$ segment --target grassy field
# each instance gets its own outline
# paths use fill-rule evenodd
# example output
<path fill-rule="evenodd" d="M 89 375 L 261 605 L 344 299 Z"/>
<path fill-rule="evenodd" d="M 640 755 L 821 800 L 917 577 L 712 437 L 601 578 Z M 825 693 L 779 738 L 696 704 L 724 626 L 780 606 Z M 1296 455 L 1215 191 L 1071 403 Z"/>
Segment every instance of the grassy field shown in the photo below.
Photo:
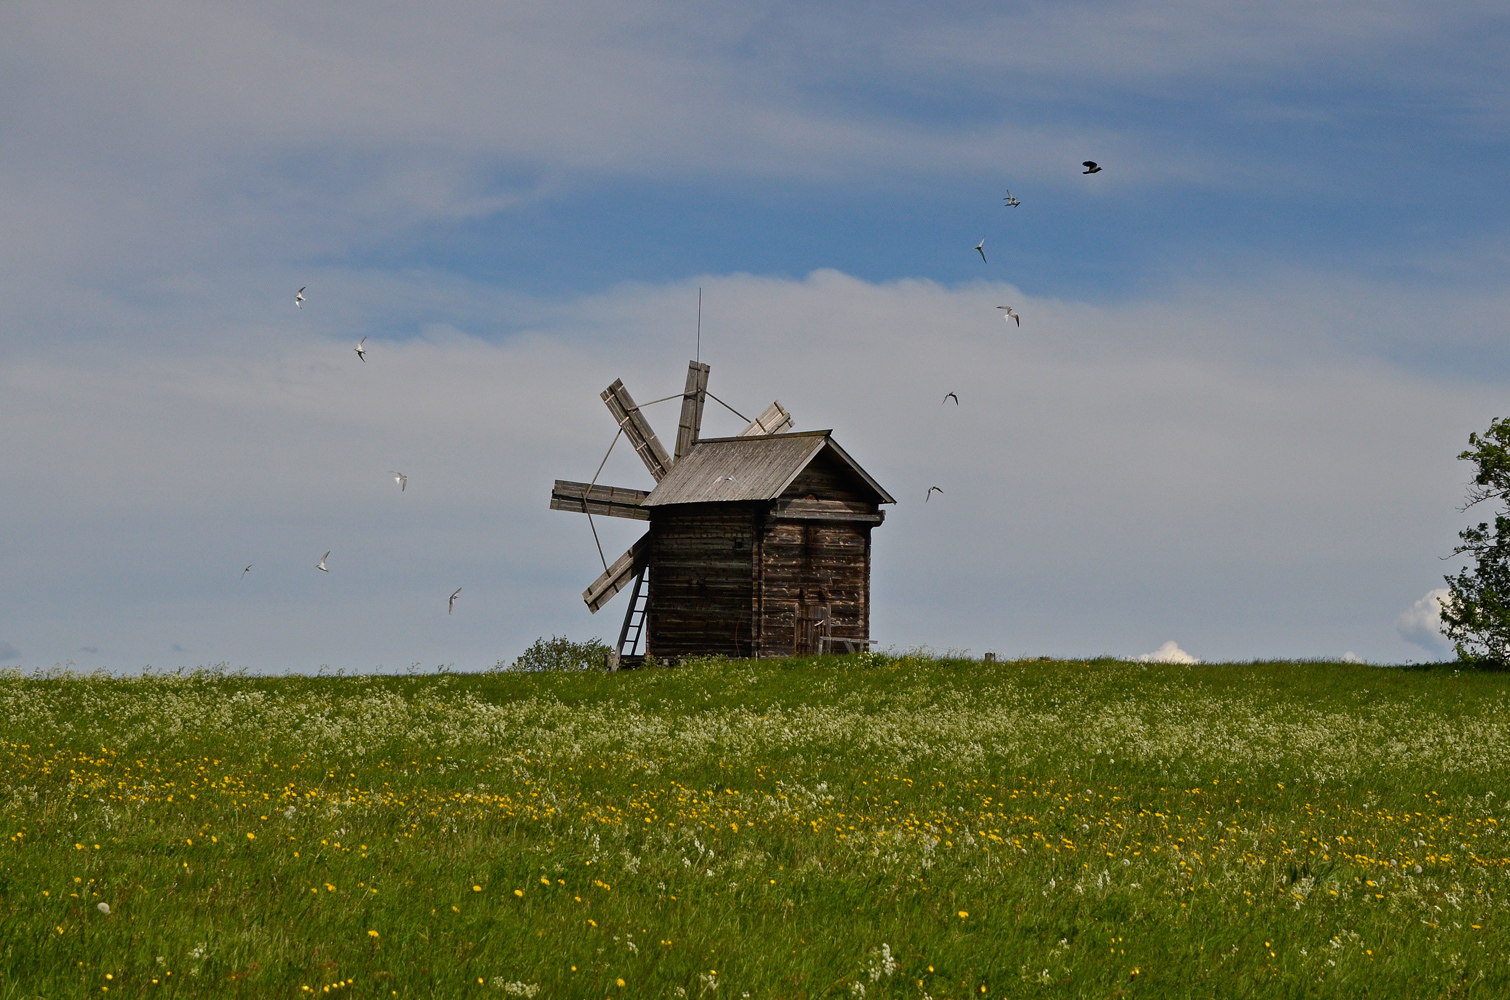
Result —
<path fill-rule="evenodd" d="M 0 999 L 85 996 L 693 998 L 1240 997 L 1502 997 L 1510 994 L 1510 802 L 1510 675 L 1336 664 L 1146 665 L 1110 661 L 1002 663 L 872 654 L 838 659 L 703 664 L 630 673 L 319 678 L 6 676 L 0 682 Z"/>

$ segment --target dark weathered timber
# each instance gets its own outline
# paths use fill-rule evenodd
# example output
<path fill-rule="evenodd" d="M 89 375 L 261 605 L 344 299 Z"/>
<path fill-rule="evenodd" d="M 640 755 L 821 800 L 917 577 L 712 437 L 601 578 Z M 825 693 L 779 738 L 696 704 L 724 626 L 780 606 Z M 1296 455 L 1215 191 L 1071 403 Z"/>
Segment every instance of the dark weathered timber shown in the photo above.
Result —
<path fill-rule="evenodd" d="M 689 363 L 689 370 L 684 391 L 674 455 L 676 461 L 689 452 L 698 439 L 705 402 L 710 366 L 693 361 Z"/>
<path fill-rule="evenodd" d="M 647 533 L 605 570 L 583 593 L 583 598 L 592 614 L 596 612 L 621 590 L 629 584 L 644 565 L 649 551 L 649 534 Z"/>
<path fill-rule="evenodd" d="M 841 500 L 824 500 L 800 498 L 779 500 L 774 506 L 776 516 L 787 519 L 822 520 L 862 523 L 874 525 L 884 521 L 884 513 L 873 504 Z"/>
<path fill-rule="evenodd" d="M 673 462 L 621 380 L 616 379 L 600 396 L 657 483 L 665 477 Z"/>
<path fill-rule="evenodd" d="M 649 520 L 649 511 L 639 505 L 649 495 L 648 491 L 560 480 L 556 480 L 552 491 L 550 509 L 643 520 Z"/>
<path fill-rule="evenodd" d="M 744 657 L 753 655 L 751 632 L 752 583 L 751 554 L 758 523 L 764 518 L 764 503 L 712 503 L 672 507 L 656 511 L 652 519 L 650 560 L 652 565 L 648 606 L 649 651 L 658 657 L 676 659 L 690 656 L 721 655 Z"/>

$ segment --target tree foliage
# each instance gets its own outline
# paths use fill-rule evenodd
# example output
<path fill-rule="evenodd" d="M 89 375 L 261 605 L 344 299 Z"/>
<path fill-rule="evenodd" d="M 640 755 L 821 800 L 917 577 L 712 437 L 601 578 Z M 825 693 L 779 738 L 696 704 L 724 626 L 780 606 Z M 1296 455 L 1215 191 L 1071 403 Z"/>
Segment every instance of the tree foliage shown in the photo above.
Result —
<path fill-rule="evenodd" d="M 1485 502 L 1498 505 L 1493 522 L 1482 522 L 1461 531 L 1454 554 L 1469 556 L 1469 563 L 1455 575 L 1445 577 L 1450 593 L 1442 603 L 1443 633 L 1454 642 L 1460 659 L 1483 667 L 1504 667 L 1510 664 L 1510 418 L 1495 418 L 1485 433 L 1469 435 L 1470 448 L 1459 455 L 1459 459 L 1473 463 L 1476 471 L 1470 483 L 1463 511 Z"/>
<path fill-rule="evenodd" d="M 506 669 L 521 672 L 606 670 L 611 649 L 601 638 L 595 638 L 582 642 L 573 641 L 564 636 L 553 636 L 548 639 L 544 637 L 539 638 Z"/>

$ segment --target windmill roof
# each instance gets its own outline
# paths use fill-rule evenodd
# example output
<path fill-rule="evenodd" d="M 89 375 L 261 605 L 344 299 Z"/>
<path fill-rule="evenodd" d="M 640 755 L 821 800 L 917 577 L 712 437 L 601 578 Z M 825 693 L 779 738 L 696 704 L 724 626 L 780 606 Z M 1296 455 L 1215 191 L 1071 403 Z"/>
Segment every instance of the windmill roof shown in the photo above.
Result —
<path fill-rule="evenodd" d="M 873 492 L 877 503 L 895 503 L 894 499 L 832 439 L 830 430 L 817 431 L 702 439 L 678 461 L 642 502 L 641 506 L 776 499 L 813 460 L 826 451 L 855 473 L 855 477 Z"/>

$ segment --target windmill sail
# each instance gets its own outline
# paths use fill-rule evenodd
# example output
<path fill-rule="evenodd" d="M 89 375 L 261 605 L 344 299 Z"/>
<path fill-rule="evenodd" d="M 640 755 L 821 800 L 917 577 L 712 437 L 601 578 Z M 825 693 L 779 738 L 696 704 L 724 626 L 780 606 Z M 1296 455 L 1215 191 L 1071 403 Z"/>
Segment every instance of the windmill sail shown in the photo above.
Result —
<path fill-rule="evenodd" d="M 698 440 L 703 412 L 710 367 L 695 361 L 690 363 L 683 398 L 674 455 L 675 460 L 681 459 Z"/>
<path fill-rule="evenodd" d="M 649 554 L 649 535 L 646 534 L 622 555 L 583 592 L 583 598 L 589 609 L 594 614 L 610 601 L 618 592 L 629 585 L 646 562 Z"/>
<path fill-rule="evenodd" d="M 668 472 L 672 461 L 620 379 L 616 379 L 600 396 L 655 480 L 660 481 Z"/>
<path fill-rule="evenodd" d="M 556 480 L 551 494 L 550 509 L 644 520 L 649 520 L 649 511 L 638 505 L 650 494 L 642 490 L 560 480 Z"/>
<path fill-rule="evenodd" d="M 758 417 L 747 426 L 738 436 L 768 435 L 786 432 L 793 429 L 795 425 L 791 414 L 776 400 Z"/>

